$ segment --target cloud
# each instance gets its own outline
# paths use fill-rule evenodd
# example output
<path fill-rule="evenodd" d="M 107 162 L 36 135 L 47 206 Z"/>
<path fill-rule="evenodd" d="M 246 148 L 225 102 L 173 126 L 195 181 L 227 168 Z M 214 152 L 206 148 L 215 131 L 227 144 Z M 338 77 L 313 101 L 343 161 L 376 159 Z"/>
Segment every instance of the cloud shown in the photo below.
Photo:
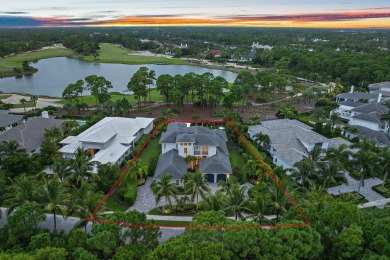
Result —
<path fill-rule="evenodd" d="M 67 17 L 59 18 L 53 17 L 49 18 L 10 16 L 0 16 L 0 27 L 7 27 L 34 26 L 147 26 L 170 25 L 174 26 L 187 25 L 239 26 L 303 26 L 307 25 L 309 26 L 325 24 L 342 21 L 348 22 L 349 26 L 359 23 L 359 27 L 364 27 L 364 24 L 372 26 L 373 24 L 369 22 L 369 19 L 381 18 L 387 20 L 390 18 L 390 12 L 382 11 L 360 11 L 358 12 L 340 12 L 318 13 L 308 13 L 284 15 L 267 15 L 263 14 L 253 15 L 235 15 L 219 16 L 207 18 L 194 18 L 199 14 L 185 14 L 173 15 L 169 14 L 163 15 L 138 15 L 122 17 L 112 17 L 108 20 L 107 16 L 100 17 L 98 21 L 96 15 L 86 16 L 90 18 Z M 382 22 L 381 27 L 390 28 L 390 23 Z"/>
<path fill-rule="evenodd" d="M 23 14 L 28 14 L 28 12 L 23 12 L 17 11 L 11 12 L 12 11 L 8 12 L 0 12 L 0 14 L 14 15 Z"/>

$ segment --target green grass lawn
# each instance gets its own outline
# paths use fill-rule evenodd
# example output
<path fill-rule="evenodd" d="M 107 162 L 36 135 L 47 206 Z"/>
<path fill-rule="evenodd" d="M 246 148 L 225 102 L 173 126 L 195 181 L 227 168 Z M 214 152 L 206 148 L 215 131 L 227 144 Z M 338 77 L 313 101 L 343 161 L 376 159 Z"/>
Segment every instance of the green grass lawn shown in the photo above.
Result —
<path fill-rule="evenodd" d="M 4 95 L 0 95 L 0 100 L 3 99 L 5 99 L 11 96 L 12 95 L 5 94 Z"/>
<path fill-rule="evenodd" d="M 14 55 L 5 58 L 1 58 L 0 61 L 0 73 L 3 72 L 9 72 L 13 71 L 13 67 L 22 68 L 22 65 L 23 61 L 34 61 L 47 58 L 67 56 L 71 56 L 73 53 L 73 51 L 63 48 L 51 48 L 53 49 L 48 49 L 42 50 L 26 53 Z"/>
<path fill-rule="evenodd" d="M 144 165 L 149 166 L 149 162 L 152 157 L 158 157 L 161 153 L 161 146 L 159 143 L 159 139 L 161 138 L 154 138 L 156 139 L 151 139 L 148 145 L 143 151 L 137 159 L 140 160 L 142 165 Z"/>
<path fill-rule="evenodd" d="M 33 102 L 27 102 L 24 104 L 26 108 L 30 107 L 34 107 L 35 106 Z M 20 104 L 12 104 L 15 106 L 12 108 L 23 108 L 23 104 L 19 103 Z"/>
<path fill-rule="evenodd" d="M 121 211 L 123 212 L 127 210 L 128 208 L 127 206 L 120 204 L 116 202 L 117 198 L 114 194 L 113 196 L 110 196 L 105 200 L 104 205 L 107 209 L 109 211 Z M 117 190 L 119 188 L 118 186 Z"/>
<path fill-rule="evenodd" d="M 189 226 L 191 222 L 187 221 L 176 221 L 160 220 L 155 220 L 155 224 L 159 226 Z"/>
<path fill-rule="evenodd" d="M 123 46 L 107 43 L 101 43 L 100 46 L 99 55 L 96 60 L 93 56 L 87 56 L 83 57 L 84 60 L 92 62 L 109 63 L 134 64 L 169 64 L 184 65 L 188 63 L 179 59 L 171 59 L 155 56 L 149 56 L 129 55 L 131 52 L 131 50 L 121 47 Z"/>

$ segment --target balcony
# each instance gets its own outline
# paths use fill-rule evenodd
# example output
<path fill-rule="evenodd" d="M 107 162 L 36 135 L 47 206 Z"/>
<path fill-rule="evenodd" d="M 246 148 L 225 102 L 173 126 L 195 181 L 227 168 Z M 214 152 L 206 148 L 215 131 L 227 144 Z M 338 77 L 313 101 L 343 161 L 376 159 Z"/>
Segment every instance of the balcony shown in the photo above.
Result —
<path fill-rule="evenodd" d="M 202 151 L 202 155 L 208 155 L 208 151 Z"/>
<path fill-rule="evenodd" d="M 200 151 L 194 151 L 194 155 L 200 155 Z"/>

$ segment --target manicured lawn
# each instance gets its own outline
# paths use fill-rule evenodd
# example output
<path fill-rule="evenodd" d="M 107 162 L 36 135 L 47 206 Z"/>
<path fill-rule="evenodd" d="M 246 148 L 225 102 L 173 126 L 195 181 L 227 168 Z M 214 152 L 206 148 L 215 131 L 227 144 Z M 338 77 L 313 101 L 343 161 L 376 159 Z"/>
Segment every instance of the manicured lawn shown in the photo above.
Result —
<path fill-rule="evenodd" d="M 104 206 L 108 208 L 106 209 L 109 211 L 121 211 L 123 212 L 127 210 L 128 208 L 127 206 L 120 204 L 116 202 L 117 198 L 116 199 L 115 193 L 113 196 L 109 196 L 106 200 L 105 199 Z"/>
<path fill-rule="evenodd" d="M 12 95 L 5 94 L 4 95 L 0 95 L 0 100 L 3 99 L 5 99 L 11 96 Z"/>
<path fill-rule="evenodd" d="M 189 226 L 191 222 L 187 221 L 176 221 L 160 220 L 155 220 L 155 224 L 159 226 Z"/>
<path fill-rule="evenodd" d="M 32 102 L 27 102 L 24 104 L 26 108 L 29 107 L 34 107 L 34 103 Z M 23 108 L 23 104 L 19 103 L 20 104 L 14 104 L 14 107 L 12 108 Z"/>
<path fill-rule="evenodd" d="M 100 46 L 99 55 L 96 60 L 93 56 L 87 56 L 83 57 L 84 60 L 92 62 L 107 63 L 135 64 L 169 64 L 184 65 L 188 63 L 179 59 L 171 59 L 155 56 L 149 56 L 129 55 L 131 52 L 131 50 L 121 47 L 123 46 L 107 43 L 101 43 Z"/>
<path fill-rule="evenodd" d="M 115 102 L 117 100 L 121 100 L 124 98 L 126 98 L 135 108 L 136 106 L 136 100 L 133 95 L 125 95 L 127 94 L 120 95 L 116 94 L 112 94 L 111 96 L 111 100 Z M 96 105 L 96 101 L 95 96 L 89 95 L 81 97 L 80 100 L 80 102 L 86 103 L 88 106 L 92 106 Z M 151 90 L 151 100 L 155 102 L 159 102 L 163 101 L 163 96 L 156 90 Z M 65 100 L 61 100 L 61 102 L 59 103 L 65 104 L 66 102 Z M 147 101 L 149 101 L 149 97 L 147 97 Z M 143 101 L 143 99 L 140 100 Z"/>
<path fill-rule="evenodd" d="M 151 139 L 147 147 L 145 148 L 137 159 L 141 161 L 141 164 L 148 166 L 149 166 L 149 162 L 152 157 L 158 157 L 161 153 L 161 144 L 159 144 L 159 139 L 161 138 L 153 138 L 155 139 Z"/>
<path fill-rule="evenodd" d="M 0 72 L 6 72 L 13 71 L 13 67 L 22 68 L 22 65 L 23 61 L 33 61 L 47 58 L 67 56 L 71 56 L 73 53 L 73 51 L 63 48 L 51 48 L 53 49 L 48 49 L 42 50 L 26 53 L 14 55 L 5 58 L 1 58 L 0 61 Z"/>

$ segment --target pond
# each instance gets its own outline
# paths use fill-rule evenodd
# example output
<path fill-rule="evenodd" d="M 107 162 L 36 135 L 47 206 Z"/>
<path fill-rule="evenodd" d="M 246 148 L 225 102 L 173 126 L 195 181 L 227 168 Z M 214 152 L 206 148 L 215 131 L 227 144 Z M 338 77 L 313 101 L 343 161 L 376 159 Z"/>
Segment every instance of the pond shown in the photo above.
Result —
<path fill-rule="evenodd" d="M 155 71 L 157 76 L 164 74 L 169 74 L 174 75 L 179 74 L 183 75 L 190 72 L 201 74 L 208 72 L 212 73 L 215 77 L 220 76 L 224 77 L 229 82 L 233 82 L 237 74 L 229 71 L 218 70 L 186 65 L 135 65 L 119 64 L 97 63 L 90 62 L 63 57 L 44 59 L 32 64 L 32 66 L 40 70 L 31 76 L 27 76 L 20 78 L 6 78 L 0 79 L 0 91 L 7 93 L 13 92 L 18 93 L 22 93 L 60 97 L 63 91 L 68 84 L 73 83 L 80 79 L 84 79 L 85 77 L 93 74 L 103 76 L 112 83 L 113 87 L 109 92 L 127 92 L 127 84 L 132 76 L 139 68 L 143 66 Z"/>

